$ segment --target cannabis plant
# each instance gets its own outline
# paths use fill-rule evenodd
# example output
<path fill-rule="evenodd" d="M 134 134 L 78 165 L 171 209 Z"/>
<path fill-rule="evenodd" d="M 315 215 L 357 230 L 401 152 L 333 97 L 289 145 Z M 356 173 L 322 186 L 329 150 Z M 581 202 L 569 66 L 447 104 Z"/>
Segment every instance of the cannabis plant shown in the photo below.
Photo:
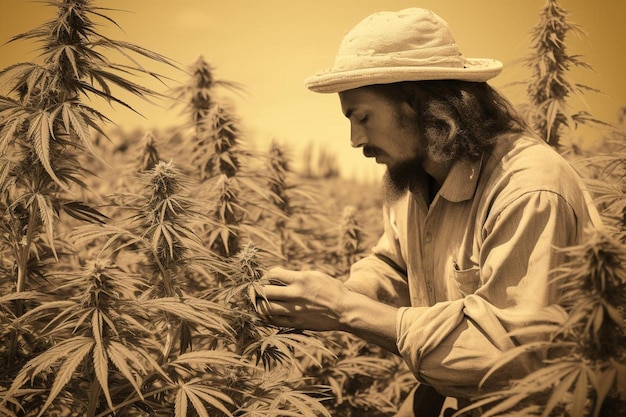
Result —
<path fill-rule="evenodd" d="M 105 224 L 78 227 L 73 234 L 73 240 L 92 249 L 93 260 L 86 261 L 82 272 L 57 278 L 52 296 L 60 301 L 46 302 L 19 317 L 16 323 L 21 327 L 39 326 L 39 337 L 49 341 L 51 346 L 26 363 L 14 379 L 4 401 L 18 398 L 22 408 L 42 413 L 65 408 L 82 415 L 93 416 L 107 410 L 120 412 L 126 409 L 174 410 L 172 398 L 178 397 L 187 383 L 190 391 L 201 386 L 206 366 L 242 365 L 242 359 L 227 352 L 194 350 L 193 337 L 230 337 L 230 327 L 223 317 L 230 311 L 219 305 L 190 295 L 185 277 L 201 273 L 211 276 L 221 264 L 206 252 L 191 228 L 194 219 L 193 204 L 184 194 L 184 184 L 172 164 L 160 163 L 152 170 L 142 174 L 143 194 L 119 196 L 121 211 L 128 216 Z M 211 390 L 201 398 L 217 398 L 211 406 L 219 409 L 222 402 L 229 403 L 223 392 Z M 189 377 L 189 371 L 181 372 L 181 368 L 193 368 L 200 375 L 198 380 Z"/>
<path fill-rule="evenodd" d="M 327 396 L 323 387 L 313 384 L 311 379 L 302 373 L 302 357 L 314 361 L 317 367 L 322 366 L 318 359 L 330 355 L 320 336 L 312 332 L 304 332 L 286 328 L 279 328 L 268 324 L 260 318 L 256 312 L 256 305 L 263 296 L 263 284 L 268 284 L 264 277 L 266 271 L 262 264 L 259 249 L 248 243 L 237 256 L 229 258 L 228 263 L 231 267 L 225 275 L 229 278 L 223 285 L 207 293 L 207 297 L 221 304 L 230 306 L 233 319 L 230 323 L 236 335 L 232 349 L 258 368 L 253 372 L 246 368 L 235 377 L 240 390 L 244 387 L 250 394 L 236 396 L 235 402 L 246 415 L 271 415 L 280 411 L 292 409 L 304 415 L 329 415 L 321 403 Z"/>
<path fill-rule="evenodd" d="M 12 380 L 26 362 L 37 355 L 51 341 L 38 334 L 39 326 L 22 326 L 22 316 L 30 309 L 46 303 L 56 302 L 47 290 L 54 273 L 75 268 L 70 257 L 72 250 L 59 236 L 59 221 L 62 215 L 68 215 L 80 221 L 98 223 L 106 221 L 106 217 L 85 202 L 73 198 L 77 188 L 86 188 L 84 178 L 91 173 L 79 162 L 79 155 L 85 151 L 97 154 L 92 142 L 92 131 L 103 133 L 102 124 L 110 120 L 105 115 L 84 103 L 84 98 L 95 98 L 129 107 L 126 103 L 112 94 L 113 88 L 145 98 L 156 93 L 124 78 L 130 73 L 149 74 L 130 57 L 133 53 L 161 63 L 171 64 L 164 57 L 135 45 L 103 36 L 97 31 L 98 23 L 93 19 L 113 22 L 90 0 L 58 0 L 45 3 L 56 8 L 57 14 L 55 18 L 30 31 L 13 37 L 8 41 L 33 40 L 41 44 L 38 61 L 11 65 L 0 72 L 3 89 L 0 96 L 0 210 L 2 229 L 2 269 L 10 272 L 2 275 L 1 290 L 13 293 L 11 303 L 4 305 L 10 310 L 11 324 L 2 323 L 2 334 L 7 337 L 7 349 L 2 349 L 2 380 Z M 106 58 L 109 51 L 122 52 L 131 60 L 130 64 L 118 64 Z M 5 396 L 4 407 L 13 401 L 10 396 Z"/>
<path fill-rule="evenodd" d="M 626 132 L 613 130 L 612 135 L 605 138 L 603 148 L 593 154 L 584 154 L 579 158 L 575 160 L 575 164 L 586 173 L 585 182 L 594 199 L 594 203 L 598 206 L 600 213 L 607 228 L 617 235 L 626 230 Z"/>
<path fill-rule="evenodd" d="M 242 91 L 243 87 L 235 82 L 218 79 L 214 74 L 214 69 L 201 55 L 188 71 L 189 77 L 186 83 L 173 89 L 173 95 L 177 105 L 182 106 L 183 114 L 187 119 L 179 129 L 183 137 L 183 143 L 177 153 L 184 161 L 190 156 L 182 153 L 191 149 L 190 165 L 197 170 L 201 181 L 222 173 L 228 173 L 230 177 L 239 167 L 238 154 L 242 153 L 238 123 L 231 111 L 224 106 L 224 99 L 217 93 L 221 89 Z M 228 161 L 226 156 L 234 156 L 234 160 Z M 232 151 L 235 155 L 228 153 Z M 220 160 L 225 154 L 225 158 Z"/>
<path fill-rule="evenodd" d="M 567 72 L 576 67 L 591 69 L 590 65 L 581 60 L 579 56 L 569 54 L 566 47 L 566 38 L 569 33 L 584 35 L 579 26 L 567 20 L 568 12 L 560 6 L 558 0 L 547 0 L 540 14 L 540 22 L 532 29 L 531 53 L 523 59 L 523 64 L 531 69 L 532 77 L 527 84 L 527 91 L 530 102 L 525 112 L 530 124 L 541 138 L 553 147 L 562 150 L 564 136 L 571 139 L 578 125 L 605 126 L 605 122 L 595 118 L 587 111 L 574 112 L 569 107 L 569 100 L 574 96 L 581 96 L 586 92 L 598 92 L 594 88 L 570 81 Z M 570 140 L 569 147 L 573 145 Z"/>
<path fill-rule="evenodd" d="M 356 215 L 356 208 L 353 206 L 346 206 L 343 211 L 341 223 L 340 238 L 339 242 L 338 253 L 346 268 L 349 270 L 350 266 L 357 260 L 362 252 L 362 246 L 361 248 L 363 231 L 358 223 Z"/>
<path fill-rule="evenodd" d="M 219 88 L 236 91 L 243 91 L 243 87 L 239 84 L 231 81 L 217 79 L 214 74 L 214 68 L 207 62 L 203 56 L 199 56 L 197 60 L 188 70 L 189 78 L 186 84 L 173 88 L 173 97 L 180 104 L 184 105 L 184 114 L 188 116 L 190 125 L 195 132 L 196 136 L 200 136 L 203 124 L 208 117 L 213 105 L 220 102 L 217 92 Z"/>
<path fill-rule="evenodd" d="M 313 258 L 328 251 L 327 244 L 332 223 L 330 215 L 320 206 L 321 194 L 314 189 L 315 183 L 300 180 L 291 168 L 291 160 L 288 149 L 273 141 L 270 146 L 266 167 L 270 201 L 275 210 L 261 213 L 261 219 L 268 223 L 266 227 L 276 232 L 279 239 L 281 260 L 286 261 L 294 268 L 310 267 Z M 321 262 L 315 267 L 320 268 Z"/>
<path fill-rule="evenodd" d="M 212 67 L 201 57 L 190 69 L 190 77 L 185 85 L 176 89 L 175 93 L 189 120 L 179 128 L 181 140 L 174 158 L 181 158 L 181 164 L 187 164 L 185 170 L 197 176 L 198 182 L 197 193 L 206 196 L 212 204 L 207 205 L 207 213 L 218 222 L 219 226 L 205 231 L 207 244 L 217 255 L 226 258 L 235 256 L 249 240 L 264 241 L 266 245 L 271 246 L 275 240 L 272 235 L 255 224 L 255 216 L 247 208 L 256 212 L 271 208 L 268 204 L 268 193 L 260 184 L 259 175 L 246 169 L 256 156 L 245 148 L 243 133 L 238 119 L 217 93 L 218 87 L 239 91 L 243 90 L 241 86 L 233 82 L 215 79 Z M 183 154 L 183 150 L 191 149 L 191 154 Z"/>

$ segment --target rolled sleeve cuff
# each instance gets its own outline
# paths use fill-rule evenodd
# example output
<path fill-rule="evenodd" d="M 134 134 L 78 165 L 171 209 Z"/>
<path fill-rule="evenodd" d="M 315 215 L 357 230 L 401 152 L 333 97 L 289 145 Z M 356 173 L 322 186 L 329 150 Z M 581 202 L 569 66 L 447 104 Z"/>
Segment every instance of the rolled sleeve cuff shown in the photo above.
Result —
<path fill-rule="evenodd" d="M 396 321 L 396 344 L 399 350 L 400 350 L 400 342 L 402 333 L 402 324 L 404 316 L 409 307 L 400 307 L 397 312 Z"/>

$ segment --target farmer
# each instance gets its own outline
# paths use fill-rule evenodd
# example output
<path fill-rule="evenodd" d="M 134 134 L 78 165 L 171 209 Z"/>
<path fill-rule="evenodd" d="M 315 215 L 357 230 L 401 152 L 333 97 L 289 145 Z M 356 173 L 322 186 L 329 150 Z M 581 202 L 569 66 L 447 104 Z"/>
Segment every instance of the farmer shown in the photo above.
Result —
<path fill-rule="evenodd" d="M 346 282 L 315 271 L 270 270 L 265 277 L 271 281 L 258 301 L 259 313 L 275 325 L 322 331 L 342 329 L 401 355 L 420 384 L 409 405 L 403 405 L 399 415 L 438 415 L 446 396 L 446 406 L 464 407 L 476 395 L 505 386 L 510 379 L 522 377 L 537 366 L 541 358 L 521 357 L 483 378 L 505 351 L 531 340 L 529 335 L 508 333 L 540 322 L 538 311 L 558 300 L 550 272 L 564 260 L 556 248 L 580 244 L 584 229 L 600 222 L 581 181 L 570 166 L 542 140 L 532 136 L 506 100 L 485 82 L 501 72 L 500 61 L 462 57 L 446 23 L 431 11 L 415 8 L 372 14 L 348 32 L 342 42 L 333 68 L 306 79 L 306 86 L 314 92 L 339 94 L 341 109 L 351 124 L 351 144 L 387 168 L 384 179 L 384 233 L 370 254 L 353 265 Z"/>

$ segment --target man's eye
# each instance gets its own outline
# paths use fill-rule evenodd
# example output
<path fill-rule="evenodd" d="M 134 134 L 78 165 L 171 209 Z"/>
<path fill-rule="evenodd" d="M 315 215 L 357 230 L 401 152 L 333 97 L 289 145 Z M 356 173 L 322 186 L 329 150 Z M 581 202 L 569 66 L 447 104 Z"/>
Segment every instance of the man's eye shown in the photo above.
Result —
<path fill-rule="evenodd" d="M 367 121 L 368 117 L 369 116 L 365 115 L 361 117 L 360 117 L 357 119 L 359 123 L 363 124 L 364 123 Z"/>

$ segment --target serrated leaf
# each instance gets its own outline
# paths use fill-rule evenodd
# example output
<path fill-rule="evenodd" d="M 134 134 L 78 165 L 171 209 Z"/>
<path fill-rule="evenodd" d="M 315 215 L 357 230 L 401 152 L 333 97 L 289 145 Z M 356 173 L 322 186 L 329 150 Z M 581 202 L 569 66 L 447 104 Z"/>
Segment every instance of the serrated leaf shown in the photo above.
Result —
<path fill-rule="evenodd" d="M 232 332 L 232 329 L 224 318 L 219 313 L 228 313 L 228 309 L 215 303 L 191 297 L 181 298 L 168 297 L 139 302 L 141 307 L 163 311 L 174 315 L 180 318 L 197 324 L 210 330 L 226 333 Z"/>
<path fill-rule="evenodd" d="M 129 362 L 140 368 L 140 370 L 145 371 L 141 365 L 141 363 L 136 355 L 122 344 L 115 341 L 110 341 L 107 348 L 108 356 L 116 367 L 131 384 L 134 388 L 138 396 L 143 400 L 141 389 L 134 377 L 131 369 L 128 365 Z M 156 369 L 161 369 L 157 365 Z"/>
<path fill-rule="evenodd" d="M 184 384 L 184 386 L 187 392 L 187 396 L 191 399 L 192 396 L 195 396 L 231 417 L 233 417 L 232 413 L 227 409 L 224 403 L 233 404 L 232 399 L 222 392 L 206 385 L 202 385 L 195 383 Z M 198 401 L 199 405 L 203 405 Z"/>
<path fill-rule="evenodd" d="M 91 350 L 93 346 L 93 342 L 89 340 L 72 352 L 72 355 L 68 355 L 66 360 L 61 365 L 57 373 L 53 384 L 47 398 L 38 415 L 40 417 L 44 415 L 46 410 L 73 376 L 76 369 L 83 359 Z"/>
<path fill-rule="evenodd" d="M 88 126 L 84 121 L 82 115 L 74 113 L 74 108 L 68 103 L 64 103 L 63 108 L 63 117 L 68 120 L 72 129 L 77 135 L 80 140 L 85 146 L 89 146 L 91 142 L 90 134 Z"/>
<path fill-rule="evenodd" d="M 109 220 L 109 217 L 80 201 L 70 201 L 68 202 L 64 202 L 61 207 L 65 213 L 76 219 L 93 223 L 104 224 Z"/>
<path fill-rule="evenodd" d="M 174 365 L 189 364 L 197 364 L 210 366 L 218 364 L 221 365 L 241 365 L 248 366 L 240 355 L 226 351 L 203 350 L 201 351 L 197 351 L 189 352 L 179 355 L 176 359 L 171 361 L 170 364 Z"/>
<path fill-rule="evenodd" d="M 53 325 L 50 323 L 55 322 L 59 317 L 63 317 L 66 312 L 76 310 L 76 303 L 73 301 L 48 301 L 28 311 L 19 318 L 20 321 L 32 321 L 44 318 L 52 314 L 56 316 L 45 325 L 40 331 L 45 332 L 48 327 Z M 64 310 L 58 311 L 59 308 L 64 308 Z"/>
<path fill-rule="evenodd" d="M 61 51 L 67 58 L 70 62 L 72 66 L 74 72 L 74 76 L 79 80 L 80 76 L 76 61 L 75 48 L 73 45 L 62 45 L 61 47 Z"/>
<path fill-rule="evenodd" d="M 593 416 L 596 417 L 598 416 L 605 399 L 608 394 L 616 381 L 616 377 L 618 374 L 618 369 L 615 367 L 610 367 L 602 372 L 597 379 L 594 386 L 596 394 L 595 408 L 593 412 Z"/>
<path fill-rule="evenodd" d="M 498 404 L 491 408 L 481 415 L 483 417 L 492 417 L 499 416 L 503 412 L 508 410 L 515 406 L 527 397 L 527 393 L 523 393 L 519 394 L 513 395 L 504 399 L 503 401 L 499 401 Z"/>
<path fill-rule="evenodd" d="M 178 390 L 176 395 L 175 402 L 175 417 L 187 417 L 187 406 L 188 408 L 187 399 L 187 395 L 183 384 Z"/>
<path fill-rule="evenodd" d="M 288 391 L 284 391 L 279 394 L 273 402 L 271 408 L 278 409 L 281 404 L 288 404 L 294 407 L 302 416 L 309 417 L 317 417 L 320 415 L 332 417 L 326 408 L 313 398 L 304 393 L 293 390 Z"/>
<path fill-rule="evenodd" d="M 548 417 L 553 409 L 565 398 L 569 390 L 581 371 L 580 369 L 573 369 L 572 372 L 564 376 L 559 382 L 557 386 L 553 390 L 549 400 L 546 404 L 541 417 Z"/>
<path fill-rule="evenodd" d="M 19 114 L 14 114 L 2 125 L 2 129 L 0 131 L 0 154 L 4 154 L 5 150 L 9 146 L 15 135 L 19 130 L 29 115 L 23 110 L 17 113 Z"/>
<path fill-rule="evenodd" d="M 194 394 L 188 393 L 188 397 L 197 413 L 198 413 L 200 417 L 209 417 L 209 415 L 205 407 L 202 402 L 198 396 Z"/>
<path fill-rule="evenodd" d="M 110 408 L 113 408 L 113 404 L 108 384 L 108 361 L 106 352 L 102 341 L 101 332 L 98 330 L 102 323 L 98 324 L 98 320 L 93 320 L 92 323 L 94 329 L 98 329 L 97 334 L 95 338 L 96 342 L 93 351 L 93 361 L 94 371 Z M 94 313 L 96 316 L 97 310 Z"/>
<path fill-rule="evenodd" d="M 48 239 L 50 249 L 51 249 L 55 259 L 59 260 L 58 259 L 54 243 L 54 235 L 55 217 L 55 213 L 50 203 L 46 197 L 36 192 L 35 196 L 37 203 L 38 208 L 41 218 L 43 224 L 46 231 L 46 235 Z"/>
<path fill-rule="evenodd" d="M 52 128 L 53 119 L 50 118 L 50 113 L 40 109 L 30 121 L 28 135 L 39 161 L 50 176 L 62 189 L 67 190 L 67 186 L 57 177 L 52 167 L 50 159 L 50 140 L 54 138 L 53 127 Z"/>

